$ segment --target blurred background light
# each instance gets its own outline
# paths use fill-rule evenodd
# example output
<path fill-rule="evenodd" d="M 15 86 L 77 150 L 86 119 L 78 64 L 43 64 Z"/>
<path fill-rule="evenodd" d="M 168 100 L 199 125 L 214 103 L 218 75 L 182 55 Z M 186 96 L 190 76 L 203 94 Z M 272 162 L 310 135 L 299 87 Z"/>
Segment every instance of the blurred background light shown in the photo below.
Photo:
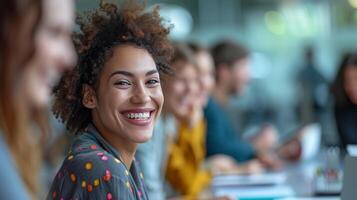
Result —
<path fill-rule="evenodd" d="M 354 8 L 357 8 L 357 0 L 348 0 L 349 4 Z"/>
<path fill-rule="evenodd" d="M 279 12 L 275 11 L 269 11 L 265 13 L 264 18 L 265 24 L 269 31 L 270 31 L 274 34 L 279 35 L 285 35 L 286 33 L 286 26 L 285 21 L 283 17 Z"/>
<path fill-rule="evenodd" d="M 193 27 L 193 19 L 190 13 L 186 9 L 182 7 L 177 5 L 167 4 L 160 4 L 160 15 L 166 20 L 168 24 L 172 24 L 174 26 L 173 27 L 170 33 L 170 37 L 175 40 L 178 40 L 183 39 L 188 36 L 191 32 Z"/>

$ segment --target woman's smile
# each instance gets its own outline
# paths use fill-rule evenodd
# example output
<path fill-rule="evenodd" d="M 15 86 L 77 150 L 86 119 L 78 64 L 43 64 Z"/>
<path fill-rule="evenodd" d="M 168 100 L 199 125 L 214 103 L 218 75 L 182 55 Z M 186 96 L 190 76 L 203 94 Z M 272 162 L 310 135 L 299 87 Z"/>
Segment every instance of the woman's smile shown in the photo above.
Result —
<path fill-rule="evenodd" d="M 120 112 L 124 119 L 131 124 L 136 126 L 147 127 L 152 124 L 153 119 L 156 114 L 156 109 L 152 108 L 137 108 L 135 109 L 131 109 L 125 110 Z"/>

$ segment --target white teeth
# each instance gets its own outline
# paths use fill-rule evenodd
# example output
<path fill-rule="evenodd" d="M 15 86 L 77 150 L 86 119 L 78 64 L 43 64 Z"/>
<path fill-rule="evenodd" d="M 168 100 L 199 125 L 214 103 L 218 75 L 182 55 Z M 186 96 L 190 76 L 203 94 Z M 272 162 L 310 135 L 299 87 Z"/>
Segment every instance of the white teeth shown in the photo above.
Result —
<path fill-rule="evenodd" d="M 145 112 L 143 113 L 129 113 L 125 116 L 127 116 L 127 118 L 131 119 L 144 120 L 148 120 L 146 119 L 150 118 L 150 112 Z"/>

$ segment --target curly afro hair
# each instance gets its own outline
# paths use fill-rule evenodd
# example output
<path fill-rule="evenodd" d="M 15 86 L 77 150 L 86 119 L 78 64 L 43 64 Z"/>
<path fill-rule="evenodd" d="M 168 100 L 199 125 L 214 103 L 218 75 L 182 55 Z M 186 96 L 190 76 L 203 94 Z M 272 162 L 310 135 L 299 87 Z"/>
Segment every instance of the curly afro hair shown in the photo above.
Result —
<path fill-rule="evenodd" d="M 55 102 L 54 100 L 53 111 L 56 117 L 61 119 L 71 133 L 76 133 L 87 126 L 91 121 L 91 111 L 82 105 L 82 89 L 84 85 L 89 85 L 95 88 L 99 79 L 100 73 L 105 63 L 110 57 L 115 46 L 122 45 L 134 45 L 138 47 L 146 49 L 152 56 L 160 73 L 171 73 L 171 69 L 168 64 L 173 51 L 167 36 L 168 36 L 171 27 L 165 26 L 163 20 L 159 14 L 159 8 L 157 7 L 149 11 L 144 10 L 145 7 L 143 3 L 132 1 L 125 1 L 120 8 L 114 4 L 101 2 L 98 9 L 87 13 L 77 18 L 77 23 L 80 27 L 80 31 L 74 34 L 73 38 L 78 55 L 79 60 L 75 69 L 65 74 L 62 78 L 59 84 L 54 90 Z"/>

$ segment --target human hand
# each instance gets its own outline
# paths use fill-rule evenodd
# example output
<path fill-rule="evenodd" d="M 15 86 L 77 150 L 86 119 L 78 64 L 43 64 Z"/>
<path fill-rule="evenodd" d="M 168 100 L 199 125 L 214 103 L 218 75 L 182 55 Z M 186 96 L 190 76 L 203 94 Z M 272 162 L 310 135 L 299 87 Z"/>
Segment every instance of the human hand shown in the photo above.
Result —
<path fill-rule="evenodd" d="M 285 159 L 292 161 L 296 161 L 300 159 L 302 152 L 302 146 L 300 140 L 297 138 L 293 138 L 279 147 L 278 152 L 279 156 Z"/>
<path fill-rule="evenodd" d="M 278 170 L 282 168 L 283 166 L 283 164 L 281 160 L 275 152 L 271 151 L 268 151 L 264 152 L 258 152 L 257 154 L 257 158 L 262 165 L 269 169 L 276 170 Z"/>
<path fill-rule="evenodd" d="M 231 172 L 235 170 L 237 165 L 236 161 L 231 157 L 226 155 L 220 154 L 221 155 L 216 155 L 211 157 L 206 160 L 206 164 L 212 173 L 215 174 L 227 173 Z"/>
<path fill-rule="evenodd" d="M 264 171 L 264 167 L 260 161 L 256 159 L 254 159 L 239 165 L 238 167 L 240 171 L 244 174 L 258 174 Z"/>
<path fill-rule="evenodd" d="M 254 147 L 258 152 L 269 151 L 273 149 L 277 146 L 278 142 L 278 135 L 277 131 L 275 127 L 269 124 L 265 124 L 256 135 L 252 137 L 251 141 Z"/>
<path fill-rule="evenodd" d="M 255 174 L 260 173 L 264 170 L 264 166 L 256 159 L 254 159 L 244 163 L 237 163 L 234 159 L 229 156 L 223 155 L 217 155 L 212 157 L 208 160 L 207 161 L 213 174 L 224 174 L 228 173 L 241 174 Z"/>

